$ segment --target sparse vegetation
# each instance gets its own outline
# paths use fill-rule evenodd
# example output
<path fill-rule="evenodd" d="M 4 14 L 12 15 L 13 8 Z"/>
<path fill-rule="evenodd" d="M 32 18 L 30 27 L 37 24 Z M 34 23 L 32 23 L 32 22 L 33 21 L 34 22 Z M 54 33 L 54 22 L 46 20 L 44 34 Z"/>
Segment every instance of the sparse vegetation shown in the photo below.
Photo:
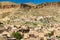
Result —
<path fill-rule="evenodd" d="M 22 38 L 22 35 L 18 32 L 13 32 L 12 35 L 13 37 L 19 40 L 23 39 Z"/>
<path fill-rule="evenodd" d="M 49 33 L 48 32 L 47 36 L 50 37 L 54 35 L 54 32 L 53 31 Z"/>
<path fill-rule="evenodd" d="M 0 23 L 0 27 L 3 27 L 3 23 L 1 21 Z"/>
<path fill-rule="evenodd" d="M 60 38 L 60 36 L 55 36 L 58 38 Z"/>
<path fill-rule="evenodd" d="M 39 40 L 40 40 L 40 36 L 42 36 L 41 40 L 44 40 L 44 37 L 46 37 L 47 38 L 48 37 L 48 39 L 45 40 L 51 40 L 49 38 L 52 37 L 52 36 L 55 37 L 54 35 L 53 29 L 55 32 L 59 30 L 59 32 L 60 32 L 60 29 L 59 28 L 60 28 L 60 7 L 55 7 L 55 6 L 48 6 L 44 4 L 45 6 L 47 6 L 47 7 L 44 7 L 42 4 L 41 8 L 39 8 L 40 7 L 40 5 L 35 5 L 35 6 L 33 6 L 28 4 L 28 5 L 26 4 L 27 6 L 24 7 L 23 3 L 22 6 L 21 5 L 18 5 L 18 6 L 15 5 L 14 4 L 8 5 L 5 4 L 6 6 L 3 5 L 4 7 L 2 9 L 0 9 L 0 27 L 5 27 L 0 29 L 0 32 L 2 31 L 3 32 L 3 34 L 5 34 L 6 33 L 7 35 L 4 35 L 4 36 L 9 36 L 10 37 L 10 35 L 11 35 L 11 37 L 13 37 L 16 38 L 17 40 L 20 40 L 23 39 L 24 40 L 24 39 L 27 39 L 28 40 L 30 39 L 31 40 L 30 38 L 33 38 L 34 35 L 34 38 L 39 38 Z M 60 38 L 60 36 L 56 36 L 57 38 Z M 2 7 L 1 5 L 2 5 L 0 2 L 0 7 Z M 60 33 L 57 32 L 56 34 L 58 33 L 60 35 Z M 11 31 L 12 35 L 10 34 Z M 14 8 L 12 6 L 15 6 Z M 17 31 L 17 32 L 14 32 L 14 31 Z M 22 33 L 22 35 L 20 33 Z M 29 35 L 31 35 L 30 37 Z M 46 35 L 46 36 L 43 35 Z M 36 39 L 33 39 L 36 40 Z M 17 8 L 17 7 L 19 7 Z M 16 25 L 14 26 L 14 25 Z M 9 30 L 9 29 L 11 29 Z M 40 34 L 41 33 L 41 35 Z M 22 36 L 22 35 L 24 35 Z M 54 40 L 52 39 L 52 40 Z M 3 3 L 4 4 L 4 3 Z M 55 3 L 54 3 L 55 4 Z M 29 5 L 29 6 L 28 5 Z M 7 6 L 8 6 L 8 7 Z M 22 6 L 23 6 L 23 7 Z M 27 7 L 28 6 L 28 7 Z M 38 7 L 37 7 L 38 6 Z M 7 7 L 7 8 L 6 7 Z M 36 8 L 35 8 L 36 7 Z M 5 24 L 6 24 L 6 25 Z M 2 34 L 2 33 L 1 34 Z M 44 37 L 43 36 L 44 36 Z"/>

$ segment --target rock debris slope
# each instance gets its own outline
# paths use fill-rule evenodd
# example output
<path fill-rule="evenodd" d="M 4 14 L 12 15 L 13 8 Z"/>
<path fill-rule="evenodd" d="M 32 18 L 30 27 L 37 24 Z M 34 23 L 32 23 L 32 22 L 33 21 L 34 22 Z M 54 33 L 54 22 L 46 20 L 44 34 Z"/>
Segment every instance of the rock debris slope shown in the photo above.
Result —
<path fill-rule="evenodd" d="M 60 40 L 60 2 L 47 3 L 39 4 L 35 5 L 37 4 L 19 4 L 8 2 L 0 2 L 0 40 Z"/>

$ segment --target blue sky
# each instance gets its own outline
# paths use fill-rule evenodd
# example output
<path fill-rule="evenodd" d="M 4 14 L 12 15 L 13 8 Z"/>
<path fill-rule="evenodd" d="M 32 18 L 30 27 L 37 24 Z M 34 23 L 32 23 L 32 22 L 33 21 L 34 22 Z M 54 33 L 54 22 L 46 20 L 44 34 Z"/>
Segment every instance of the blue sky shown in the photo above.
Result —
<path fill-rule="evenodd" d="M 31 3 L 40 4 L 46 2 L 60 2 L 60 0 L 0 0 L 0 2 L 5 1 L 13 2 L 18 3 Z"/>

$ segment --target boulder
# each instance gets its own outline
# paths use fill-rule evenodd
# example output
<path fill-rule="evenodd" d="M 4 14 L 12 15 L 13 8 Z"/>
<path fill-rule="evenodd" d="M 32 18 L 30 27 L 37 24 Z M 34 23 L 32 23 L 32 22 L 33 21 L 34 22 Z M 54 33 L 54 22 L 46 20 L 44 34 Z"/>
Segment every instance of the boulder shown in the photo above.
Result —
<path fill-rule="evenodd" d="M 24 34 L 24 39 L 25 39 L 29 38 L 29 34 Z"/>

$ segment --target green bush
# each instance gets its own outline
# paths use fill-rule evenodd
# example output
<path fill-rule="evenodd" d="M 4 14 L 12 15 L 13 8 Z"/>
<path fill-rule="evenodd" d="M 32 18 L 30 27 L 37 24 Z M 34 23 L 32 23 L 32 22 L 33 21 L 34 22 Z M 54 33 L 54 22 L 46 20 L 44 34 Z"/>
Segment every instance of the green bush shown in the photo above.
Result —
<path fill-rule="evenodd" d="M 0 27 L 3 27 L 3 23 L 0 22 Z"/>
<path fill-rule="evenodd" d="M 53 32 L 46 34 L 50 37 L 54 35 L 54 31 L 51 31 Z"/>
<path fill-rule="evenodd" d="M 60 38 L 60 36 L 55 36 L 58 38 Z"/>
<path fill-rule="evenodd" d="M 13 37 L 19 40 L 23 39 L 22 38 L 22 35 L 18 32 L 13 32 L 12 35 Z"/>

